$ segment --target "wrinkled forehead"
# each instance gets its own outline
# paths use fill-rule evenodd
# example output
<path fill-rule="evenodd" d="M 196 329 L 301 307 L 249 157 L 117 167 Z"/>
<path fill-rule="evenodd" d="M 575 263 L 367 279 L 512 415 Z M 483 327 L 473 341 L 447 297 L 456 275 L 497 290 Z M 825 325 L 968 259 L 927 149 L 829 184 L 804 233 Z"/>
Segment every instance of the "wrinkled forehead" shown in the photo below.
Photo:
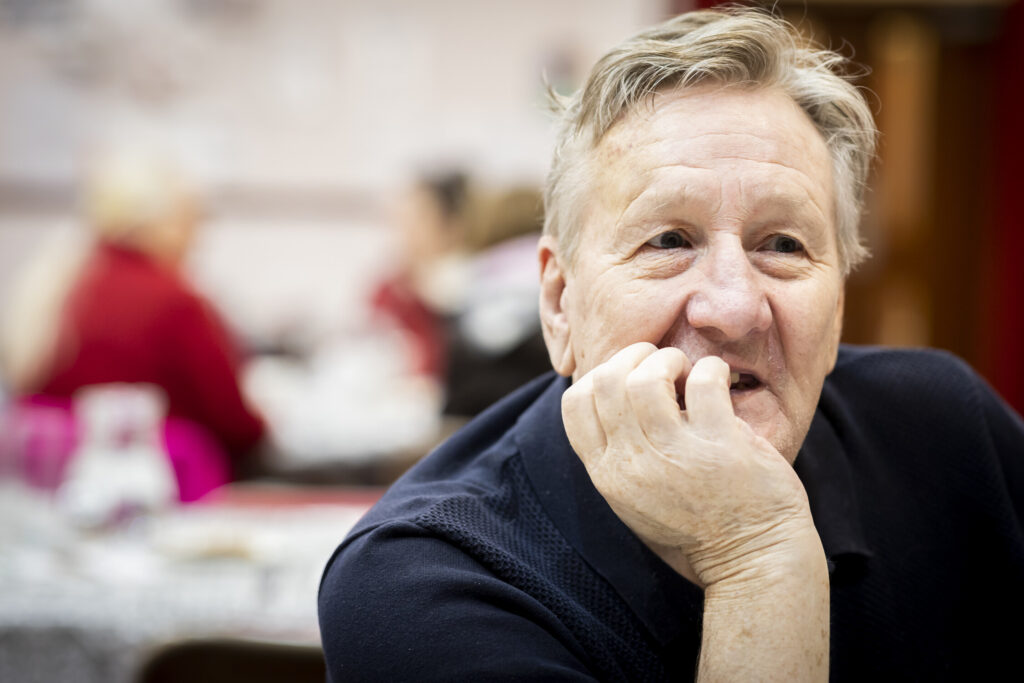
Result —
<path fill-rule="evenodd" d="M 732 157 L 744 157 L 771 163 L 828 173 L 827 181 L 831 181 L 831 158 L 826 142 L 810 118 L 791 97 L 779 88 L 756 88 L 709 84 L 685 89 L 674 88 L 658 91 L 635 105 L 616 121 L 590 152 L 595 171 L 612 167 L 623 160 L 643 162 L 646 157 L 655 156 L 661 161 L 677 157 L 698 163 Z"/>

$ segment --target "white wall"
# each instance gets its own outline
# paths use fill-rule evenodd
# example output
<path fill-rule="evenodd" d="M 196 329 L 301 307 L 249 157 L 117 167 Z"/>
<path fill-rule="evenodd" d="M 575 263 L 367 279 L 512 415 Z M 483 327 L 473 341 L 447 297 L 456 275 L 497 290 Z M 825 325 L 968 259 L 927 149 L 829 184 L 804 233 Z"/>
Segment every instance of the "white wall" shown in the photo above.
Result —
<path fill-rule="evenodd" d="M 572 81 L 605 49 L 640 26 L 661 17 L 663 0 L 518 0 L 514 2 L 483 2 L 471 0 L 239 0 L 199 3 L 164 0 L 125 3 L 112 0 L 71 0 L 74 11 L 65 20 L 13 20 L 13 12 L 0 14 L 0 180 L 71 181 L 82 151 L 98 140 L 151 133 L 168 138 L 214 182 L 234 185 L 381 188 L 409 169 L 411 163 L 444 158 L 464 159 L 494 177 L 539 178 L 545 168 L 550 134 L 543 108 L 541 73 L 559 63 L 572 63 Z M 243 8 L 228 16 L 185 10 L 209 5 Z"/>
<path fill-rule="evenodd" d="M 640 26 L 662 18 L 665 0 L 518 0 L 509 3 L 468 0 L 209 0 L 200 3 L 181 0 L 70 0 L 66 3 L 14 3 L 0 7 L 0 318 L 13 273 L 54 226 L 73 224 L 71 196 L 84 158 L 93 147 L 123 137 L 159 140 L 174 151 L 211 194 L 236 191 L 265 197 L 271 206 L 281 194 L 298 193 L 295 215 L 277 209 L 272 217 L 238 203 L 213 219 L 191 262 L 198 280 L 244 331 L 260 337 L 295 318 L 312 330 L 345 324 L 368 281 L 388 259 L 387 207 L 396 190 L 418 166 L 463 162 L 482 182 L 540 181 L 548 164 L 551 133 L 543 106 L 542 71 L 560 82 L 576 83 L 599 54 Z M 302 210 L 302 194 L 344 198 L 335 208 L 312 217 Z M 29 207 L 2 188 L 44 188 L 44 199 Z M 47 15 L 46 7 L 68 8 Z"/>

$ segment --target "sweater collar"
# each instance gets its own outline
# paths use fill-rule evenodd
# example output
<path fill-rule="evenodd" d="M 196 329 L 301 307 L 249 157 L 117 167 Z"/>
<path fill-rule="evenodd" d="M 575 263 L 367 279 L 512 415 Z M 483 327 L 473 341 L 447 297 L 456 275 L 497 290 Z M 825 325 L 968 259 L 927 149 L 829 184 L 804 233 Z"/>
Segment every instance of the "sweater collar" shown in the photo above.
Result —
<path fill-rule="evenodd" d="M 820 402 L 807 436 L 794 464 L 794 468 L 802 482 L 807 493 L 812 515 L 828 561 L 830 576 L 833 583 L 852 579 L 863 570 L 867 559 L 872 555 L 864 534 L 849 458 L 833 426 L 826 416 Z"/>

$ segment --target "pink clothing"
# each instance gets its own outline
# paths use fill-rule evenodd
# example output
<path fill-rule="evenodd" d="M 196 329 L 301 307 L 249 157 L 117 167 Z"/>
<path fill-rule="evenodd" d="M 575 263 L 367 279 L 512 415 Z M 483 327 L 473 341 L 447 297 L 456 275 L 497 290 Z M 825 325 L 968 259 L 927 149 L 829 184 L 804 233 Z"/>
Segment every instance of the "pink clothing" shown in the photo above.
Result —
<path fill-rule="evenodd" d="M 60 485 L 67 465 L 81 439 L 81 425 L 75 417 L 69 400 L 43 397 L 30 397 L 16 404 L 0 417 L 0 460 L 13 465 L 19 475 L 28 483 L 40 489 L 53 490 Z M 169 417 L 163 422 L 162 442 L 175 473 L 181 502 L 191 502 L 197 500 L 230 481 L 226 455 L 213 437 L 196 423 L 183 418 Z"/>

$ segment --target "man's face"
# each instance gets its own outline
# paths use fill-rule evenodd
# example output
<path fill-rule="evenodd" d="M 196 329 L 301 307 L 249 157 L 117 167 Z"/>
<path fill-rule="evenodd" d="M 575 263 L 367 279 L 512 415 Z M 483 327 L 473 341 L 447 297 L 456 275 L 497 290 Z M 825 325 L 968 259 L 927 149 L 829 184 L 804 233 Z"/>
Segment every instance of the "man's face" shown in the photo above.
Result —
<path fill-rule="evenodd" d="M 693 362 L 707 355 L 720 355 L 741 378 L 730 390 L 735 413 L 792 462 L 808 430 L 825 376 L 834 365 L 841 328 L 843 285 L 835 232 L 832 170 L 827 146 L 807 116 L 782 91 L 706 88 L 657 93 L 650 108 L 643 104 L 614 125 L 591 155 L 592 181 L 574 264 L 560 261 L 551 239 L 542 242 L 542 317 L 555 369 L 578 378 L 626 346 L 641 341 L 680 348 Z"/>

